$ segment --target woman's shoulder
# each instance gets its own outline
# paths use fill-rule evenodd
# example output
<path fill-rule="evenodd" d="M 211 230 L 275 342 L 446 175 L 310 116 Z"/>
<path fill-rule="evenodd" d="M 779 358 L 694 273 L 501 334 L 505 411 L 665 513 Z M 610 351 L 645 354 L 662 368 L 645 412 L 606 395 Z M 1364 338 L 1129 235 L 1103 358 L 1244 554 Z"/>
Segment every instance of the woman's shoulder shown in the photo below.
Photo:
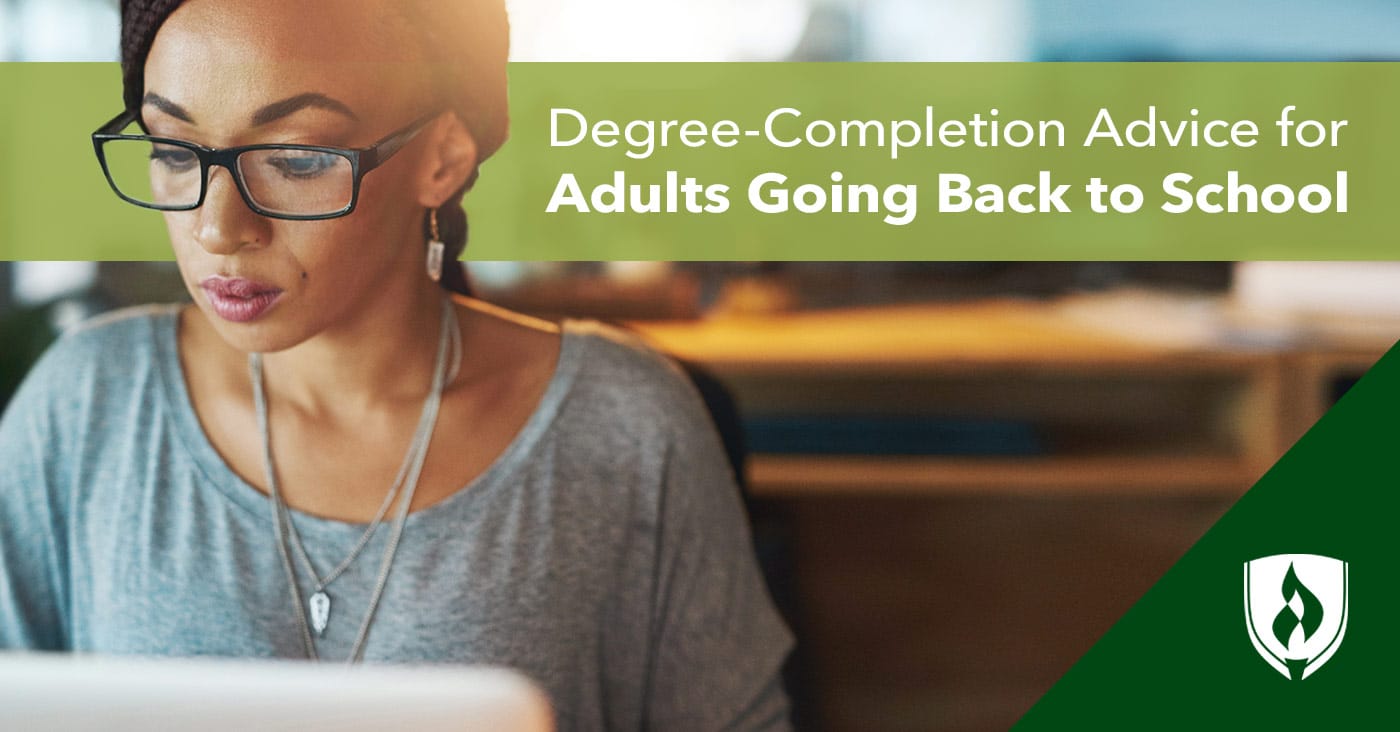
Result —
<path fill-rule="evenodd" d="M 655 348 L 636 333 L 619 326 L 592 320 L 566 320 L 563 325 L 566 341 L 571 341 L 572 355 L 578 359 L 575 389 L 596 409 L 601 407 L 627 419 L 688 428 L 693 426 L 694 418 L 703 415 L 703 404 L 688 372 L 677 360 Z"/>
<path fill-rule="evenodd" d="M 491 335 L 479 341 L 494 350 L 511 353 L 500 360 L 502 365 L 542 367 L 553 361 L 553 380 L 569 380 L 575 388 L 626 392 L 634 398 L 646 392 L 683 392 L 687 379 L 678 364 L 649 345 L 636 334 L 622 327 L 592 319 L 566 318 L 556 322 L 533 317 L 479 301 L 463 301 L 486 326 L 480 330 Z"/>
<path fill-rule="evenodd" d="M 26 377 L 27 389 L 56 393 L 69 400 L 96 394 L 112 394 L 120 384 L 130 384 L 153 371 L 161 355 L 160 342 L 164 326 L 173 329 L 180 305 L 146 305 L 110 311 L 83 322 L 61 334 L 48 348 Z"/>
<path fill-rule="evenodd" d="M 178 303 L 167 303 L 130 306 L 102 313 L 82 322 L 65 332 L 58 341 L 94 347 L 129 345 L 143 345 L 162 324 L 172 325 L 185 305 Z"/>
<path fill-rule="evenodd" d="M 173 328 L 181 306 L 176 304 L 134 306 L 106 312 L 82 322 L 61 334 L 45 353 L 40 365 L 60 371 L 86 366 L 97 366 L 107 370 L 119 371 L 137 361 L 149 361 L 158 348 L 162 327 Z"/>
<path fill-rule="evenodd" d="M 590 376 L 623 384 L 670 387 L 685 380 L 683 371 L 675 360 L 655 348 L 635 332 L 618 325 L 590 319 L 570 319 L 563 322 L 562 328 L 567 337 L 577 341 L 587 357 L 586 365 Z"/>
<path fill-rule="evenodd" d="M 103 315 L 64 332 L 29 371 L 6 407 L 0 423 L 0 455 L 13 460 L 16 452 L 34 448 L 28 458 L 32 467 L 41 465 L 62 466 L 62 470 L 77 470 L 73 466 L 102 445 L 118 443 L 131 432 L 131 421 L 154 413 L 164 403 L 160 386 L 165 383 L 165 349 L 160 346 L 162 318 L 174 318 L 179 309 L 165 306 L 127 309 Z"/>
<path fill-rule="evenodd" d="M 542 395 L 540 405 L 547 413 L 559 408 L 575 428 L 586 422 L 588 432 L 599 438 L 598 430 L 653 433 L 659 437 L 683 434 L 704 426 L 704 405 L 685 370 L 676 361 L 649 345 L 637 334 L 624 328 L 591 319 L 567 318 L 557 322 L 540 320 L 478 302 L 470 305 L 479 314 L 489 315 L 496 336 L 485 341 L 514 354 L 501 357 L 500 364 L 527 365 Z"/>

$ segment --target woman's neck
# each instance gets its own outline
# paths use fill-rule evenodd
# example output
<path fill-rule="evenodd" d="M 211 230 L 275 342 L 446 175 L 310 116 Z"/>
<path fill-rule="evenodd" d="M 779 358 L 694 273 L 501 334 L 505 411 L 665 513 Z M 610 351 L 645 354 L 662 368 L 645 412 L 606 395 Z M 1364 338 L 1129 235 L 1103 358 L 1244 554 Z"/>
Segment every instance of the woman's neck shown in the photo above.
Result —
<path fill-rule="evenodd" d="M 272 400 L 283 400 L 308 414 L 332 418 L 340 414 L 352 419 L 370 410 L 420 403 L 428 391 L 438 346 L 445 293 L 437 286 L 418 278 L 365 301 L 359 309 L 344 316 L 338 323 L 290 349 L 264 355 L 265 386 Z"/>

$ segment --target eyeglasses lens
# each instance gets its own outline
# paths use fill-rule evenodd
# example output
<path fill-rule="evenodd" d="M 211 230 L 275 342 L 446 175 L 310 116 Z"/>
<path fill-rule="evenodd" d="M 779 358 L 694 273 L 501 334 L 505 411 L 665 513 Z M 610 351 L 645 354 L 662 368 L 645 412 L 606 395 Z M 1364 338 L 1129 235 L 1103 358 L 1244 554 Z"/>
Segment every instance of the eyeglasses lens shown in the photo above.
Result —
<path fill-rule="evenodd" d="M 198 201 L 201 188 L 201 172 L 199 160 L 194 150 L 175 145 L 139 140 L 116 139 L 105 142 L 103 148 L 108 170 L 113 182 L 123 195 L 142 203 L 166 207 L 190 206 Z"/>
<path fill-rule="evenodd" d="M 301 215 L 319 215 L 337 212 L 349 206 L 353 195 L 354 177 L 351 161 L 346 157 L 335 153 L 290 149 L 258 149 L 241 153 L 236 162 L 249 196 L 259 208 L 274 214 Z"/>
<path fill-rule="evenodd" d="M 340 213 L 351 204 L 354 190 L 354 172 L 350 158 L 336 153 L 285 148 L 247 150 L 238 156 L 236 166 L 248 195 L 257 208 L 270 215 L 315 216 Z M 199 157 L 194 149 L 174 144 L 131 139 L 114 139 L 103 142 L 103 152 L 112 181 L 123 195 L 144 204 L 165 208 L 187 208 L 199 203 L 203 179 Z"/>

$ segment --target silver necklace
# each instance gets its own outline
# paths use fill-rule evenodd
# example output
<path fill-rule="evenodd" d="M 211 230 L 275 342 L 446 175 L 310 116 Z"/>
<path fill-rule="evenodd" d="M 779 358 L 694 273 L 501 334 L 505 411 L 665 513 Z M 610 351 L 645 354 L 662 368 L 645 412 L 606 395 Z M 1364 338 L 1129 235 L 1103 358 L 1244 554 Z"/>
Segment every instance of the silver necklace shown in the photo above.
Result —
<path fill-rule="evenodd" d="M 263 386 L 261 354 L 249 354 L 249 365 L 254 394 L 254 403 L 262 440 L 264 462 L 273 512 L 274 534 L 297 614 L 307 656 L 315 661 L 319 659 L 312 634 L 321 635 L 330 617 L 330 599 L 324 590 L 353 563 L 368 543 L 399 494 L 403 493 L 369 604 L 347 662 L 353 664 L 361 659 L 369 629 L 386 585 L 430 443 L 445 384 L 455 378 L 461 359 L 460 335 L 451 301 L 445 298 L 432 384 L 404 461 L 379 510 L 347 557 L 322 579 L 315 570 L 280 492 L 272 459 L 265 393 Z M 304 604 L 288 545 L 288 535 L 315 587 L 308 604 Z M 448 343 L 452 346 L 452 366 L 447 370 Z"/>
<path fill-rule="evenodd" d="M 305 571 L 314 581 L 314 590 L 307 604 L 311 627 L 317 637 L 322 636 L 330 618 L 332 603 L 326 590 L 356 559 L 369 542 L 391 507 L 402 486 L 404 479 L 414 463 L 421 436 L 432 432 L 431 416 L 426 403 L 415 431 L 415 437 L 381 505 L 353 548 L 340 564 L 323 577 L 317 571 L 306 549 L 302 538 L 293 521 L 289 517 L 286 524 L 293 548 Z M 450 334 L 453 351 L 453 360 L 445 382 L 450 384 L 457 376 L 461 357 L 460 331 L 455 327 L 455 314 Z"/>

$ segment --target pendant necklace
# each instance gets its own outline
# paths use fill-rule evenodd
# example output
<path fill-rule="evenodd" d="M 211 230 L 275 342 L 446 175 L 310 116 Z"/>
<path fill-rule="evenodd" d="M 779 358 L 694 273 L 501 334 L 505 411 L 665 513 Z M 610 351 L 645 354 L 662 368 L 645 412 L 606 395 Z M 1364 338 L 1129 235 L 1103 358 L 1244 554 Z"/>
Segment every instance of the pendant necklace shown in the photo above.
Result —
<path fill-rule="evenodd" d="M 367 545 L 398 497 L 402 494 L 368 608 L 347 661 L 352 664 L 361 659 L 370 626 L 385 588 L 429 446 L 445 385 L 455 379 L 461 360 L 460 334 L 451 300 L 444 298 L 433 378 L 419 421 L 404 460 L 381 506 L 345 559 L 323 577 L 317 573 L 280 491 L 272 458 L 266 399 L 263 383 L 261 354 L 251 353 L 248 360 L 273 516 L 274 533 L 282 564 L 289 581 L 291 598 L 296 609 L 307 658 L 319 660 L 312 634 L 320 638 L 330 621 L 332 604 L 326 588 L 352 565 Z M 308 601 L 304 604 L 289 544 L 313 581 L 313 591 Z M 452 352 L 452 365 L 447 367 L 449 344 Z"/>

